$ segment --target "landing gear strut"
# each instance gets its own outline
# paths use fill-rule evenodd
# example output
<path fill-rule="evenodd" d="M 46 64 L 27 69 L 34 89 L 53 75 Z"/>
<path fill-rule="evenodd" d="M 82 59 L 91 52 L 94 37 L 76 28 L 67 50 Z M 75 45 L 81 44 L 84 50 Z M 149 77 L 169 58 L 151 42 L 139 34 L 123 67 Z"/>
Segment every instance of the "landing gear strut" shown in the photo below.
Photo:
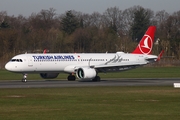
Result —
<path fill-rule="evenodd" d="M 22 82 L 27 82 L 27 74 L 23 74 Z"/>

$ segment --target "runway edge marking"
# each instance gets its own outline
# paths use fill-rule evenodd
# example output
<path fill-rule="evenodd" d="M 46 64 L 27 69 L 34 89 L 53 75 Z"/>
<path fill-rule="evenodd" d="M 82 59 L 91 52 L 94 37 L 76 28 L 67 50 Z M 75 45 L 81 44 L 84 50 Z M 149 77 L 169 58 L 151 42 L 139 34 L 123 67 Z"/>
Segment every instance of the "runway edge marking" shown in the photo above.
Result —
<path fill-rule="evenodd" d="M 174 88 L 180 88 L 180 83 L 174 83 Z"/>

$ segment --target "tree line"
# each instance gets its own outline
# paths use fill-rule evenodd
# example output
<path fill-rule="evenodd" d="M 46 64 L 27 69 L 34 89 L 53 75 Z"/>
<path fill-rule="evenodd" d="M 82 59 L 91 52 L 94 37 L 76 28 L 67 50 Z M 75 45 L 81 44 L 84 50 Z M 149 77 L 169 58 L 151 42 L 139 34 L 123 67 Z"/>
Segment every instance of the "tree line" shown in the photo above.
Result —
<path fill-rule="evenodd" d="M 134 6 L 124 10 L 120 10 L 120 8 L 116 7 L 107 8 L 102 14 L 95 12 L 91 14 L 84 13 L 73 10 L 66 11 L 64 14 L 58 14 L 54 8 L 51 8 L 47 10 L 42 9 L 39 13 L 32 13 L 28 18 L 22 15 L 16 16 L 9 16 L 6 11 L 1 11 L 0 14 L 0 68 L 3 68 L 5 63 L 13 56 L 17 54 L 28 52 L 32 53 L 41 53 L 44 49 L 48 49 L 50 53 L 55 52 L 79 53 L 78 52 L 84 53 L 95 52 L 113 52 L 120 51 L 129 52 L 133 51 L 140 40 L 144 33 L 150 25 L 155 25 L 157 28 L 155 39 L 156 41 L 153 50 L 153 54 L 159 54 L 162 49 L 166 50 L 165 51 L 164 56 L 172 57 L 179 60 L 180 56 L 180 10 L 170 14 L 163 10 L 155 12 L 150 9 L 144 8 L 140 6 Z"/>

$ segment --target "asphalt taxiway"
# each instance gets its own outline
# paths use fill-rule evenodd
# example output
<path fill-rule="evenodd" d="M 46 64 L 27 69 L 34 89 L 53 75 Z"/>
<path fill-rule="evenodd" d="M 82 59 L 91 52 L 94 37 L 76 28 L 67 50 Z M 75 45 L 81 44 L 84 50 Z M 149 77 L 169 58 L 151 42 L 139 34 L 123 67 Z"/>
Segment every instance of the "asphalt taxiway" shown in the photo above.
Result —
<path fill-rule="evenodd" d="M 102 86 L 172 86 L 173 88 L 173 84 L 176 83 L 180 83 L 180 78 L 148 78 L 141 79 L 137 78 L 135 79 L 104 79 L 99 82 L 85 81 L 76 81 L 58 80 L 29 80 L 25 83 L 20 81 L 14 80 L 6 80 L 0 81 L 0 88 L 42 88 L 65 87 L 85 87 Z"/>

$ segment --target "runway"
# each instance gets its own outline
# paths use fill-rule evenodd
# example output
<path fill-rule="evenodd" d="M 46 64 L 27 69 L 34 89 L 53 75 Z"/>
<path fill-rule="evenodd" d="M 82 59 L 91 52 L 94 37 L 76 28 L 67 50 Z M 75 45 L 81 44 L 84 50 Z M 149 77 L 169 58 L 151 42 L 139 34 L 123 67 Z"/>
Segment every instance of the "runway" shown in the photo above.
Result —
<path fill-rule="evenodd" d="M 173 88 L 173 84 L 176 83 L 180 83 L 180 78 L 147 78 L 141 79 L 135 78 L 137 79 L 104 79 L 99 82 L 85 81 L 76 81 L 58 80 L 29 80 L 25 83 L 24 83 L 19 80 L 20 81 L 14 80 L 6 80 L 0 81 L 0 88 L 52 88 L 57 87 L 55 88 L 70 87 L 86 87 L 103 86 L 172 86 Z"/>

